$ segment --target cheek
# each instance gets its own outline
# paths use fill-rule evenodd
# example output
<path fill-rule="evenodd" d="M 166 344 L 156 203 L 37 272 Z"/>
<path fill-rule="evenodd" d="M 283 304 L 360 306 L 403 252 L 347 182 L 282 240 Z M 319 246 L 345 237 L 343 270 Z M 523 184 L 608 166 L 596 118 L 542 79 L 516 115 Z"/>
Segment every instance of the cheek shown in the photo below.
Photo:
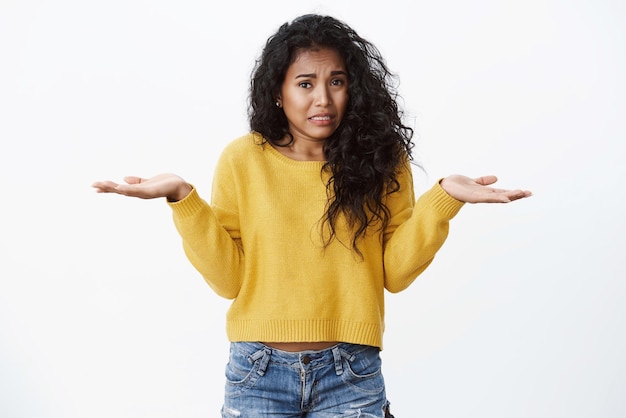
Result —
<path fill-rule="evenodd" d="M 349 99 L 347 94 L 344 94 L 337 99 L 336 103 L 338 108 L 342 114 L 346 111 L 348 104 Z"/>
<path fill-rule="evenodd" d="M 286 100 L 284 100 L 285 111 L 292 111 L 299 112 L 308 107 L 308 102 L 304 97 L 300 97 L 296 95 L 292 95 Z"/>

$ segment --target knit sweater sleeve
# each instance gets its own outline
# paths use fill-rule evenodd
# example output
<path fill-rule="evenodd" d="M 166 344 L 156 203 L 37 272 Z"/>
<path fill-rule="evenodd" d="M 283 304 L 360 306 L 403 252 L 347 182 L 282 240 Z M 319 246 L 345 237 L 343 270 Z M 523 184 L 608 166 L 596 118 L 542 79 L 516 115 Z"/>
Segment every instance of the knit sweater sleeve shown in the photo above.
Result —
<path fill-rule="evenodd" d="M 212 204 L 210 205 L 199 196 L 195 188 L 187 197 L 180 201 L 169 203 L 173 213 L 174 224 L 182 239 L 184 252 L 191 263 L 199 272 L 212 289 L 220 296 L 231 299 L 237 296 L 241 287 L 242 274 L 244 263 L 244 255 L 240 237 L 239 221 L 236 206 L 237 199 L 232 184 L 229 180 L 229 167 L 219 161 L 214 178 Z"/>
<path fill-rule="evenodd" d="M 438 183 L 422 195 L 415 201 L 411 172 L 409 166 L 400 177 L 401 190 L 390 197 L 388 204 L 392 211 L 392 217 L 384 236 L 384 254 L 385 286 L 388 291 L 395 293 L 405 289 L 428 267 L 447 238 L 450 220 L 458 213 L 464 203 L 449 196 Z"/>

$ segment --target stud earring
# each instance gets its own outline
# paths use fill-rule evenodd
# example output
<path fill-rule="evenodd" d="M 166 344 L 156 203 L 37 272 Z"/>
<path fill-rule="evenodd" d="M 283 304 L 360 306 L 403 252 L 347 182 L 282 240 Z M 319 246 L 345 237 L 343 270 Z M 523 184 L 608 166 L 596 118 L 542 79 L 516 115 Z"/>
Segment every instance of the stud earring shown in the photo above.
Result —
<path fill-rule="evenodd" d="M 275 103 L 276 107 L 280 108 L 282 107 L 280 102 L 278 99 Z"/>

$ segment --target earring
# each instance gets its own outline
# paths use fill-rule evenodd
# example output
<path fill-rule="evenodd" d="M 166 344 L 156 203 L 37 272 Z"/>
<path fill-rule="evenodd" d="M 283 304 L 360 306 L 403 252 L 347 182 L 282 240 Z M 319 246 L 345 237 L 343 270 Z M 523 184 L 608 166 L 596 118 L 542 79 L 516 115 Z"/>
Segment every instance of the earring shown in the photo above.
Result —
<path fill-rule="evenodd" d="M 282 107 L 280 102 L 278 99 L 275 103 L 276 107 L 280 108 Z"/>

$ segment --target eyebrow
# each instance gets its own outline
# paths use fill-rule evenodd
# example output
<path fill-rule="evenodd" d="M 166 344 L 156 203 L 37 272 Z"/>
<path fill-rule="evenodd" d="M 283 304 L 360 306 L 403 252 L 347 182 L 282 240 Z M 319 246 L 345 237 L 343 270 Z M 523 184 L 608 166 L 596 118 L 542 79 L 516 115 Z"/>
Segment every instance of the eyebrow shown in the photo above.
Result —
<path fill-rule="evenodd" d="M 300 74 L 295 77 L 295 79 L 302 78 L 317 78 L 317 76 L 315 73 L 312 73 L 308 74 Z M 330 75 L 332 76 L 343 75 L 347 76 L 347 74 L 345 71 L 341 70 L 334 70 L 336 71 L 331 71 Z"/>

